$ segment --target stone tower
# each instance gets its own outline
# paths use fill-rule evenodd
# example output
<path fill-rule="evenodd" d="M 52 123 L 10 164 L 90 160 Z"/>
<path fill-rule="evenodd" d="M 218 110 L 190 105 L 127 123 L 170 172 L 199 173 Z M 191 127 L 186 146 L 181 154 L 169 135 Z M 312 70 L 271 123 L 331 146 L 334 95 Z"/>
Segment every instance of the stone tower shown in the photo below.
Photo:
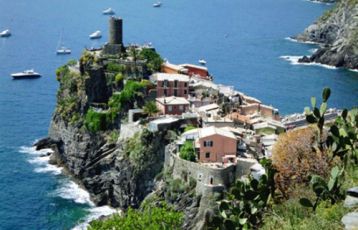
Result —
<path fill-rule="evenodd" d="M 110 16 L 109 25 L 109 44 L 116 45 L 123 45 L 123 21 L 121 18 L 111 17 Z"/>

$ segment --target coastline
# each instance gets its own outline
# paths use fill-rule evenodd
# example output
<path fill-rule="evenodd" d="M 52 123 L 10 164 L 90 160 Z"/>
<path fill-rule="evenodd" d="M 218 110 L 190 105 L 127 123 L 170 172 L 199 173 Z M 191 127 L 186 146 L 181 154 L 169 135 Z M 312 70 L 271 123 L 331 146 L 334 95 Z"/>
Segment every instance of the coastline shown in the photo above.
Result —
<path fill-rule="evenodd" d="M 46 148 L 38 150 L 36 150 L 36 146 L 32 145 L 31 147 L 27 146 L 21 146 L 19 149 L 19 153 L 26 154 L 28 157 L 27 162 L 34 166 L 34 172 L 41 174 L 51 174 L 55 176 L 58 181 L 59 185 L 56 189 L 49 193 L 49 196 L 58 197 L 66 200 L 70 200 L 76 203 L 88 206 L 84 209 L 89 213 L 84 218 L 71 229 L 76 230 L 86 230 L 88 225 L 91 221 L 117 213 L 122 212 L 109 206 L 97 206 L 91 201 L 89 192 L 81 185 L 80 181 L 75 179 L 68 171 L 66 167 L 55 165 L 49 163 L 51 155 L 54 153 L 53 149 Z M 39 141 L 37 140 L 32 144 L 35 144 Z"/>

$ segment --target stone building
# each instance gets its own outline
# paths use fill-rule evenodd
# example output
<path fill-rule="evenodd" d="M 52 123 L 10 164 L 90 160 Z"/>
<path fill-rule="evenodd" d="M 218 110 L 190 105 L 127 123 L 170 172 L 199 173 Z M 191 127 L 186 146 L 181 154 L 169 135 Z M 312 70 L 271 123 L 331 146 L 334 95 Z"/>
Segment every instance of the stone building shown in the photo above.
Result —
<path fill-rule="evenodd" d="M 157 96 L 158 98 L 163 97 L 169 97 L 171 96 L 188 98 L 189 88 L 189 78 L 187 75 L 177 74 L 155 73 L 151 78 L 151 80 L 155 82 L 157 86 L 156 90 L 157 92 Z"/>
<path fill-rule="evenodd" d="M 189 101 L 187 100 L 183 97 L 178 97 L 172 96 L 170 97 L 161 97 L 156 99 L 156 103 L 159 110 L 161 114 L 168 115 L 180 115 L 189 111 Z"/>

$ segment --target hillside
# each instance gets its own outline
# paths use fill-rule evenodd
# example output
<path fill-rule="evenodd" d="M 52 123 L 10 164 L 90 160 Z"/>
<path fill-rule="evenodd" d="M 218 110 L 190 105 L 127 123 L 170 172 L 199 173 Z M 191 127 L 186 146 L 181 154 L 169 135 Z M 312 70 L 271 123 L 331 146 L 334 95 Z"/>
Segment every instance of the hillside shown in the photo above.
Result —
<path fill-rule="evenodd" d="M 305 57 L 300 60 L 303 62 L 315 62 L 338 67 L 343 67 L 351 69 L 358 69 L 358 0 L 339 0 L 333 8 L 329 10 L 314 23 L 307 28 L 306 28 L 304 32 L 296 37 L 297 40 L 303 42 L 314 42 L 320 44 L 321 47 L 310 57 Z"/>

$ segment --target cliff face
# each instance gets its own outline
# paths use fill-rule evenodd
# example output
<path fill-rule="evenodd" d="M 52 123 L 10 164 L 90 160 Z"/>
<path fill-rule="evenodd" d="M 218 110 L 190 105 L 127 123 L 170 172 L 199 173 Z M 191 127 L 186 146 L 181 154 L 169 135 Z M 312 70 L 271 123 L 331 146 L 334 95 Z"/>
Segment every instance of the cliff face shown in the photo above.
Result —
<path fill-rule="evenodd" d="M 164 147 L 166 142 L 162 134 L 155 135 L 147 131 L 142 130 L 137 126 L 137 134 L 118 140 L 119 134 L 126 131 L 122 126 L 121 119 L 124 114 L 107 110 L 108 104 L 113 91 L 118 89 L 118 82 L 114 83 L 113 76 L 106 74 L 106 68 L 103 64 L 88 60 L 91 55 L 87 54 L 81 58 L 81 64 L 79 68 L 72 63 L 59 68 L 57 72 L 57 78 L 60 84 L 57 96 L 57 104 L 49 130 L 49 137 L 42 140 L 36 144 L 38 149 L 50 147 L 54 150 L 50 162 L 64 167 L 69 174 L 88 190 L 94 203 L 98 205 L 109 205 L 114 207 L 127 208 L 128 206 L 137 207 L 147 194 L 153 190 L 155 176 L 162 170 L 164 159 Z M 89 130 L 87 114 L 91 106 L 98 106 L 94 113 L 99 117 L 91 118 L 90 122 L 95 122 L 100 125 L 98 131 Z M 132 101 L 122 105 L 123 109 L 132 105 Z M 102 126 L 103 121 L 109 124 Z M 99 121 L 95 119 L 105 117 Z"/>
<path fill-rule="evenodd" d="M 352 69 L 358 69 L 358 0 L 339 0 L 332 9 L 327 12 L 313 24 L 308 27 L 304 32 L 296 37 L 297 41 L 308 42 L 314 42 L 319 44 L 322 46 L 311 57 L 300 59 L 304 62 L 315 62 L 340 67 L 344 67 Z"/>
<path fill-rule="evenodd" d="M 164 159 L 164 154 L 163 137 L 160 135 L 155 136 L 148 132 L 142 132 L 133 137 L 128 140 L 121 140 L 116 143 L 108 143 L 103 133 L 95 135 L 72 126 L 66 125 L 62 119 L 58 119 L 55 115 L 50 128 L 50 138 L 58 143 L 58 149 L 55 153 L 54 157 L 57 164 L 64 166 L 89 192 L 93 201 L 98 205 L 109 205 L 113 207 L 127 208 L 128 206 L 137 207 L 147 194 L 153 190 L 155 176 L 161 171 Z M 141 144 L 141 149 L 134 149 L 133 143 L 127 143 L 140 140 Z M 141 141 L 146 139 L 146 143 Z M 131 152 L 132 150 L 136 151 L 135 153 Z M 136 154 L 136 156 L 131 155 Z"/>

